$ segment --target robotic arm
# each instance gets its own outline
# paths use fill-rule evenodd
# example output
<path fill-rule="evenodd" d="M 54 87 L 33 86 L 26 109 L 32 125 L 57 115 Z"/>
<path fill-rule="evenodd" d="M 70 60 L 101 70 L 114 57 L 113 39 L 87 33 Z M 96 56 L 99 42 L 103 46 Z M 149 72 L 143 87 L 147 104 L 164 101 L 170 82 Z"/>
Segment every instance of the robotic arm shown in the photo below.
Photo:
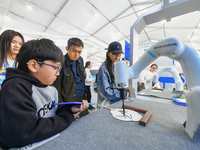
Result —
<path fill-rule="evenodd" d="M 198 80 L 200 72 L 200 59 L 198 54 L 195 49 L 192 48 L 182 43 L 178 40 L 175 38 L 170 38 L 162 40 L 161 41 L 155 44 L 148 50 L 143 55 L 137 62 L 127 69 L 126 64 L 124 61 L 119 61 L 115 63 L 115 80 L 117 88 L 122 89 L 127 88 L 128 86 L 128 79 L 133 79 L 138 78 L 140 72 L 156 59 L 161 56 L 166 56 L 170 58 L 174 59 L 179 62 L 183 70 L 188 86 L 189 92 L 188 90 L 186 102 L 187 102 L 187 120 L 185 129 L 192 140 L 194 135 L 200 123 L 200 99 L 199 101 L 200 93 L 200 80 Z"/>
<path fill-rule="evenodd" d="M 121 85 L 120 83 L 125 83 L 127 88 L 128 80 L 131 79 L 137 79 L 142 70 L 146 69 L 145 68 L 159 57 L 162 56 L 166 56 L 174 59 L 174 58 L 179 56 L 183 53 L 185 46 L 176 39 L 174 38 L 170 38 L 161 41 L 152 46 L 150 50 L 147 50 L 137 62 L 130 67 L 129 68 L 125 68 L 125 62 L 121 61 L 116 62 L 115 65 L 115 79 L 117 84 L 118 88 L 122 88 L 119 86 Z"/>
<path fill-rule="evenodd" d="M 169 72 L 172 73 L 175 81 L 176 87 L 176 91 L 183 91 L 183 82 L 182 82 L 177 70 L 175 68 L 168 66 L 170 67 L 165 67 L 157 71 L 156 72 L 155 74 L 152 82 L 155 83 L 157 82 L 159 75 L 165 72 Z"/>

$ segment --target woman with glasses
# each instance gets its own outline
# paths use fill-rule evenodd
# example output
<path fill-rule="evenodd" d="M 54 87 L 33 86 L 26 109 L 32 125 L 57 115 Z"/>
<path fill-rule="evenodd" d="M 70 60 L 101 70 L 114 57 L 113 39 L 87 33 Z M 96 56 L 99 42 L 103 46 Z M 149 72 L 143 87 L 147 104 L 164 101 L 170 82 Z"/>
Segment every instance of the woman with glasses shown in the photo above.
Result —
<path fill-rule="evenodd" d="M 143 86 L 144 87 L 146 88 L 144 89 L 160 89 L 160 86 L 158 81 L 154 84 L 152 83 L 155 72 L 158 68 L 159 67 L 155 64 L 152 64 L 150 67 L 150 71 L 142 72 L 140 76 L 138 85 L 138 89 L 142 89 L 143 88 L 139 88 Z M 139 92 L 141 90 L 137 91 Z"/>

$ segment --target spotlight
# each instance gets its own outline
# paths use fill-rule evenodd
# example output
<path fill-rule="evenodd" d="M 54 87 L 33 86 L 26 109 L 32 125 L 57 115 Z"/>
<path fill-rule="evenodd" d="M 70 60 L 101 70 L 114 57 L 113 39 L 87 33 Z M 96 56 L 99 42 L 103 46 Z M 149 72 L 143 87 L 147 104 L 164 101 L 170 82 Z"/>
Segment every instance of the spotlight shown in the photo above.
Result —
<path fill-rule="evenodd" d="M 4 15 L 4 17 L 6 21 L 10 21 L 10 18 L 8 14 L 7 13 L 5 17 Z"/>
<path fill-rule="evenodd" d="M 32 10 L 32 5 L 31 7 L 30 3 L 26 6 L 28 10 Z"/>

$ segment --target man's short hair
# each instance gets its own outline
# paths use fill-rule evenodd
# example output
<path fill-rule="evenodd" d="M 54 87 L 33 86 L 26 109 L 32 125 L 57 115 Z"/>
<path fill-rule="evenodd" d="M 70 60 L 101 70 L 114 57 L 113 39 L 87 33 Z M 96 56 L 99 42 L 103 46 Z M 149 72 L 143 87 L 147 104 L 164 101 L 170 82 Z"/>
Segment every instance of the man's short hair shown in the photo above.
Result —
<path fill-rule="evenodd" d="M 77 38 L 70 38 L 68 41 L 67 47 L 70 48 L 71 45 L 80 46 L 78 47 L 83 47 L 84 49 L 84 45 L 81 39 Z"/>
<path fill-rule="evenodd" d="M 40 61 L 42 62 L 46 60 L 50 60 L 54 62 L 61 62 L 62 65 L 64 59 L 63 54 L 59 47 L 56 46 L 53 41 L 52 41 L 48 39 L 42 39 L 38 40 L 32 40 L 25 43 L 24 43 L 20 49 L 19 53 L 17 57 L 18 69 L 22 70 L 26 72 L 30 71 L 28 69 L 27 62 L 32 59 L 37 60 L 35 61 Z"/>

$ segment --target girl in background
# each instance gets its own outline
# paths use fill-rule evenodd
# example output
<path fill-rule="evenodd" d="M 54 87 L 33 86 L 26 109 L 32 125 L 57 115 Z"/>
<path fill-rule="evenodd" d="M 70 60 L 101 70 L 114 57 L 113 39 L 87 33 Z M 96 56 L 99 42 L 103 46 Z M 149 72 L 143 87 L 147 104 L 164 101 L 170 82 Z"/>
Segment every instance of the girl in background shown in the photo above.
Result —
<path fill-rule="evenodd" d="M 91 61 L 87 61 L 85 65 L 86 78 L 85 81 L 86 90 L 87 98 L 88 102 L 91 103 L 91 92 L 90 87 L 93 81 L 92 74 L 91 76 L 90 69 L 92 68 L 92 64 Z M 91 105 L 89 105 L 89 109 L 96 109 Z"/>
<path fill-rule="evenodd" d="M 5 30 L 0 36 L 0 87 L 6 76 L 6 68 L 11 67 L 13 68 L 16 67 L 15 61 L 20 49 L 24 42 L 24 38 L 23 37 L 20 33 L 13 30 Z"/>
<path fill-rule="evenodd" d="M 97 81 L 98 100 L 98 103 L 101 105 L 106 106 L 111 104 L 120 100 L 120 93 L 118 89 L 116 89 L 115 79 L 114 74 L 114 66 L 115 62 L 119 60 L 121 56 L 122 51 L 122 47 L 120 43 L 115 41 L 109 44 L 108 51 L 106 54 L 106 59 L 102 65 L 100 67 L 98 72 Z"/>

